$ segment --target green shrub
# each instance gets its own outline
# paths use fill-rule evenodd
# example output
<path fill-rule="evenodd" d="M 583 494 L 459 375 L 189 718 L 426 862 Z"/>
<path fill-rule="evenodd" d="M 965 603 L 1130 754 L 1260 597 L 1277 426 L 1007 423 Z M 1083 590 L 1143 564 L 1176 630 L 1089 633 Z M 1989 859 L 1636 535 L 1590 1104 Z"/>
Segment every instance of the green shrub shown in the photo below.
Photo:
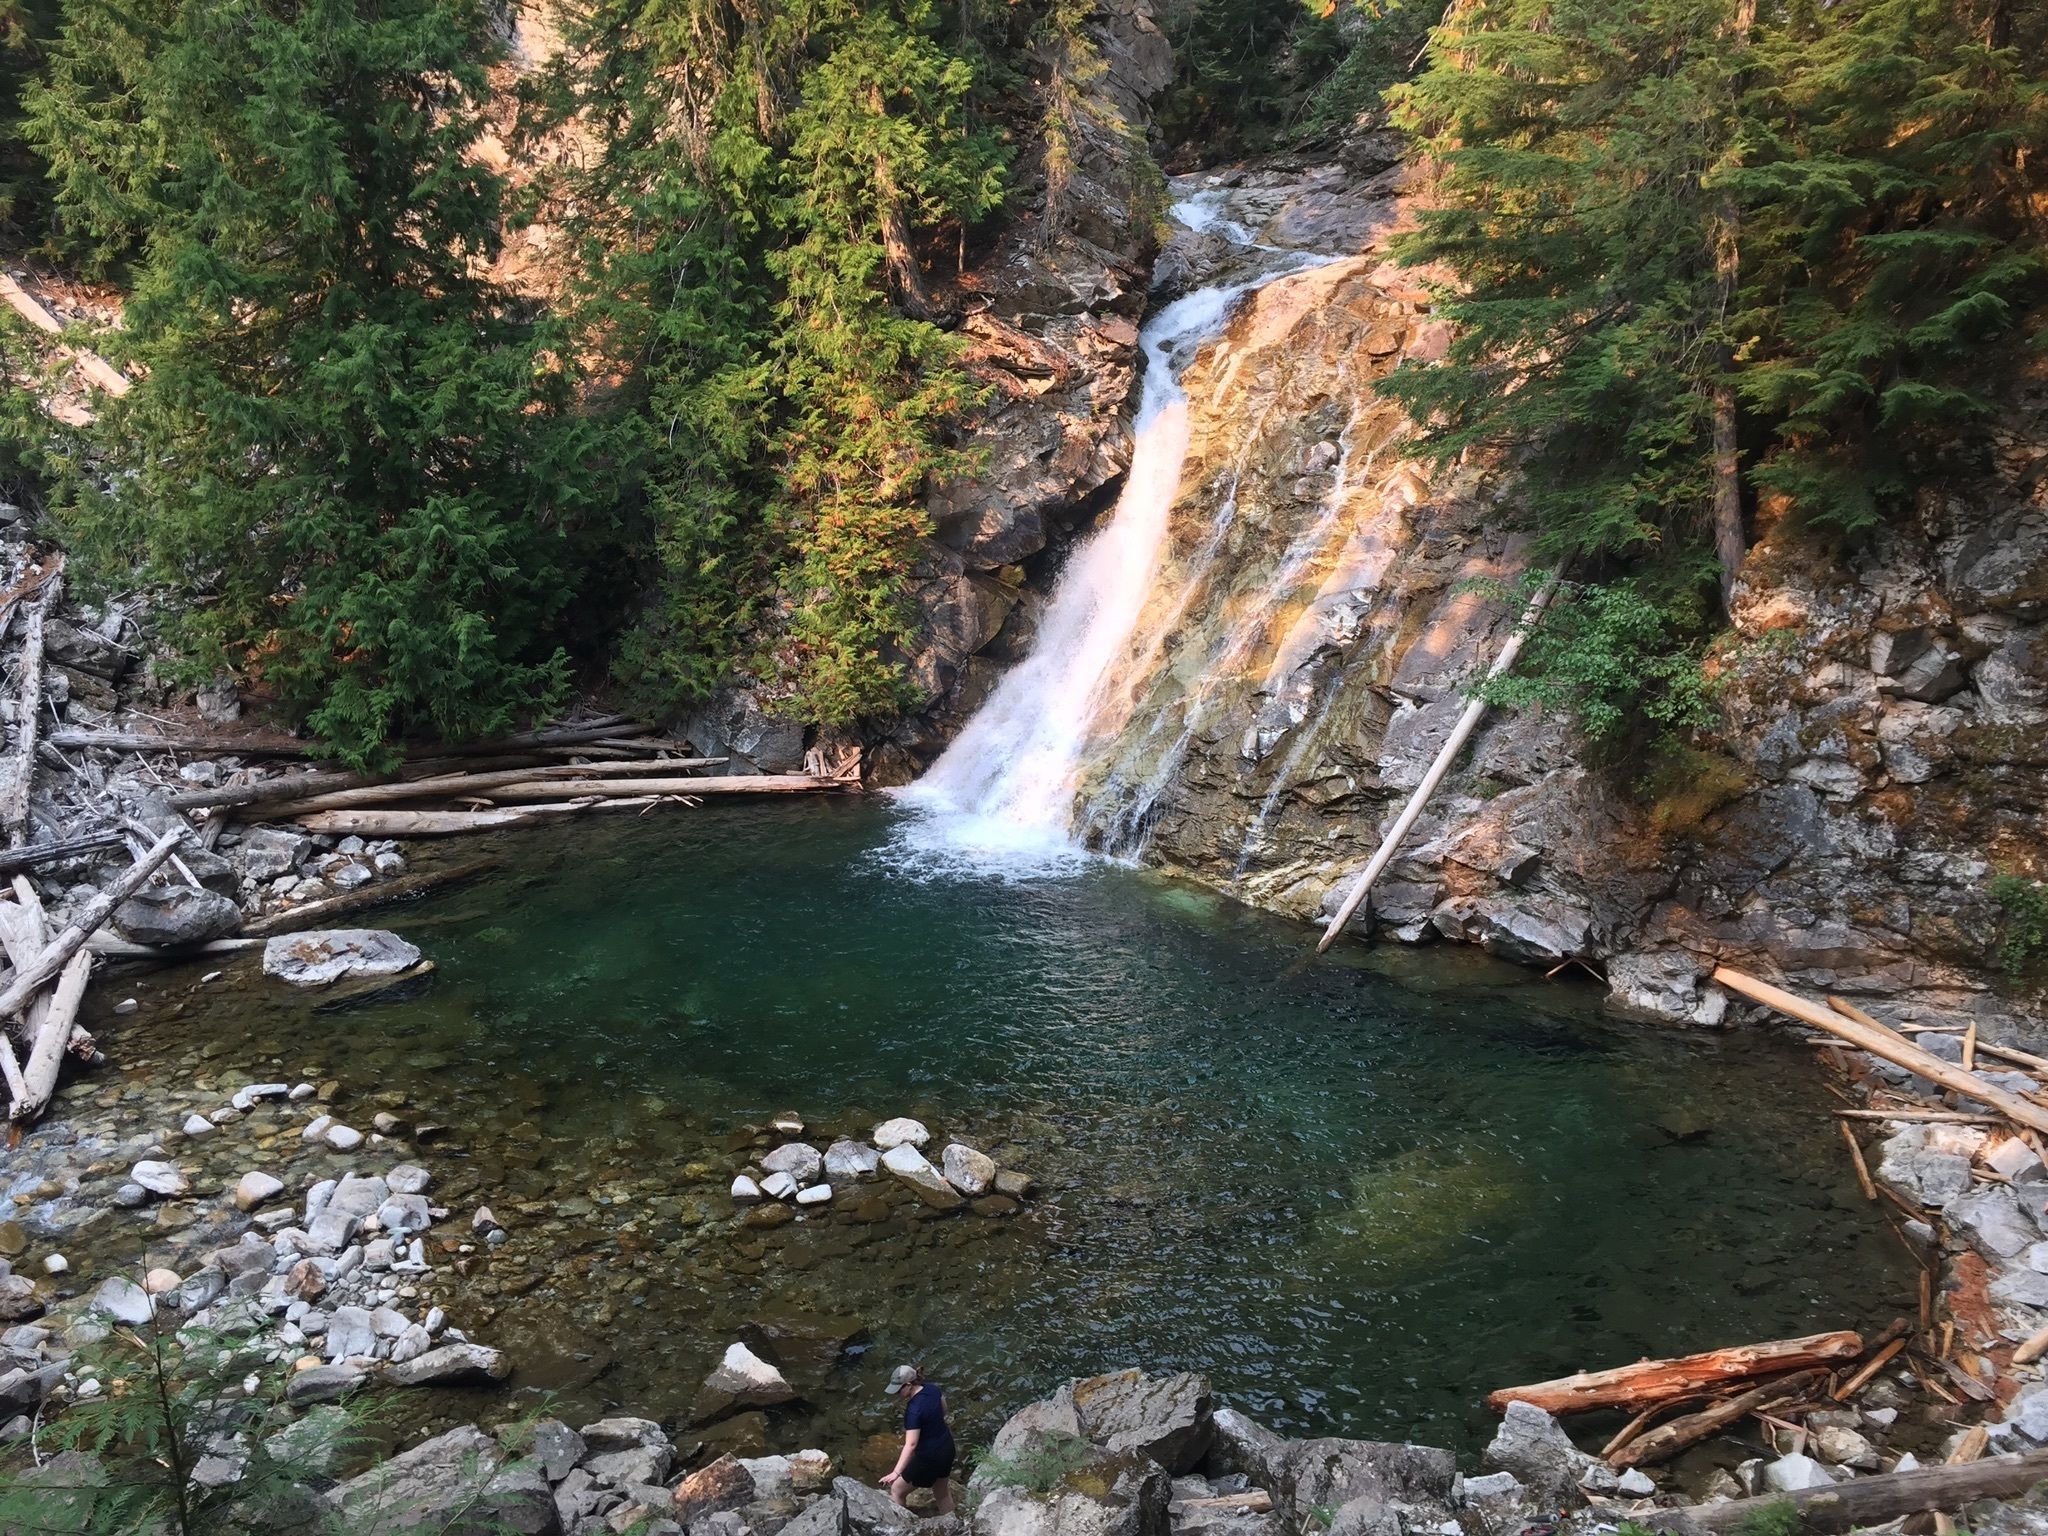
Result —
<path fill-rule="evenodd" d="M 1036 1494 L 1046 1494 L 1089 1461 L 1093 1453 L 1089 1442 L 1078 1436 L 1054 1433 L 1041 1436 L 1027 1448 L 1013 1456 L 983 1455 L 977 1462 L 973 1478 L 983 1488 L 1020 1487 Z"/>
<path fill-rule="evenodd" d="M 2002 909 L 1998 956 L 2007 976 L 2016 979 L 2026 972 L 2043 953 L 2048 953 L 2048 883 L 2005 873 L 1990 882 L 1989 893 Z"/>

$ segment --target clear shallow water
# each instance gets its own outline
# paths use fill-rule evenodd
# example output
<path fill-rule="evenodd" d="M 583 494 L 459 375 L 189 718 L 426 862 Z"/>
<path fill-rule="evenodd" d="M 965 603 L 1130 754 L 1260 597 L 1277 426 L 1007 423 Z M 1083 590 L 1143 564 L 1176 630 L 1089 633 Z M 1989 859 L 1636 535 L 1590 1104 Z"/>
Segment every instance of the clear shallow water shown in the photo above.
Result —
<path fill-rule="evenodd" d="M 486 1199 L 513 1230 L 513 1243 L 433 1293 L 474 1335 L 513 1348 L 528 1383 L 562 1389 L 566 1408 L 682 1415 L 704 1374 L 748 1319 L 780 1308 L 852 1316 L 875 1336 L 867 1359 L 812 1385 L 812 1407 L 777 1416 L 772 1441 L 847 1450 L 889 1422 L 874 1388 L 895 1356 L 920 1359 L 948 1387 L 969 1444 L 1061 1377 L 1131 1364 L 1204 1369 L 1230 1399 L 1280 1428 L 1476 1445 L 1490 1429 L 1478 1398 L 1495 1386 L 1653 1354 L 1888 1319 L 1912 1298 L 1905 1258 L 1858 1196 L 1817 1078 L 1802 1053 L 1759 1037 L 1713 1040 L 1603 1021 L 1594 991 L 1451 950 L 1347 949 L 1309 966 L 1310 931 L 1121 866 L 1094 863 L 1028 881 L 984 877 L 906 844 L 906 810 L 873 801 L 720 807 L 507 836 L 501 872 L 386 917 L 441 967 L 422 995 L 322 1012 L 242 967 L 206 987 L 192 970 L 149 979 L 138 1019 L 96 1023 L 128 1070 L 210 1083 L 330 1075 L 344 1085 L 336 1108 L 360 1125 L 381 1106 L 451 1127 L 421 1153 L 459 1217 Z M 930 1219 L 854 1202 L 766 1232 L 737 1223 L 724 1192 L 755 1126 L 791 1107 L 828 1132 L 907 1112 L 989 1148 L 1046 1184 L 1019 1216 Z"/>

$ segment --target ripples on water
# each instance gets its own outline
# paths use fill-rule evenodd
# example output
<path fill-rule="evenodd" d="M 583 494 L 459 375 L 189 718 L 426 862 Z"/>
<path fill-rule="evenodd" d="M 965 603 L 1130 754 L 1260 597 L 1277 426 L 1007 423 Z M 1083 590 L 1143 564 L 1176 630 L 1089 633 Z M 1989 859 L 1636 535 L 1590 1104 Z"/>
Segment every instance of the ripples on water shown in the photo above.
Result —
<path fill-rule="evenodd" d="M 903 1354 L 945 1379 L 972 1439 L 1061 1377 L 1131 1364 L 1205 1369 L 1232 1399 L 1281 1428 L 1473 1444 L 1487 1429 L 1476 1400 L 1490 1387 L 1649 1354 L 1887 1319 L 1911 1290 L 1903 1257 L 1856 1194 L 1819 1085 L 1801 1053 L 1755 1035 L 1718 1039 L 1606 1023 L 1592 991 L 1446 949 L 1349 949 L 1311 966 L 1312 932 L 1134 870 L 1030 849 L 938 856 L 927 811 L 867 801 L 674 812 L 507 837 L 503 872 L 389 918 L 440 963 L 426 997 L 323 1015 L 261 983 L 152 1030 L 135 1048 L 175 1053 L 204 1032 L 223 1077 L 334 1070 L 354 1089 L 377 1082 L 457 1127 L 452 1151 L 431 1155 L 450 1199 L 577 1203 L 560 1233 L 515 1223 L 515 1241 L 555 1248 L 566 1267 L 504 1313 L 497 1334 L 604 1340 L 617 1364 L 571 1391 L 570 1406 L 679 1413 L 740 1322 L 768 1304 L 850 1312 L 875 1331 L 878 1352 L 818 1393 L 819 1418 L 778 1427 L 780 1449 L 887 1428 L 868 1379 Z M 835 1129 L 906 1111 L 999 1149 L 1047 1183 L 1024 1217 L 853 1226 L 842 1211 L 763 1235 L 732 1231 L 722 1191 L 739 1159 L 726 1136 L 789 1107 Z M 673 1192 L 713 1220 L 670 1219 Z"/>

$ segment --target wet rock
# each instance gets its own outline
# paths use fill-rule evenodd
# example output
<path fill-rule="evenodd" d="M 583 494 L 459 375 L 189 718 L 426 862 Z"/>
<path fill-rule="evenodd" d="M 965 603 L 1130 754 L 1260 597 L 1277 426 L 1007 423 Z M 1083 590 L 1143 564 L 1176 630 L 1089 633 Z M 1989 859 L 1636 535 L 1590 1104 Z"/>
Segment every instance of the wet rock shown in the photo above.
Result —
<path fill-rule="evenodd" d="M 398 1164 L 385 1177 L 390 1193 L 402 1195 L 421 1195 L 427 1190 L 431 1182 L 431 1175 L 424 1169 L 414 1164 Z"/>
<path fill-rule="evenodd" d="M 251 1111 L 260 1101 L 271 1098 L 282 1098 L 288 1093 L 288 1085 L 281 1082 L 248 1085 L 236 1091 L 231 1100 L 232 1107 L 245 1113 Z"/>
<path fill-rule="evenodd" d="M 786 1172 L 774 1172 L 761 1181 L 760 1190 L 764 1195 L 779 1200 L 786 1200 L 794 1198 L 800 1186 L 794 1176 Z"/>
<path fill-rule="evenodd" d="M 107 1279 L 96 1290 L 91 1305 L 94 1311 L 114 1321 L 132 1326 L 146 1325 L 154 1315 L 154 1300 L 145 1289 L 125 1277 L 115 1276 Z"/>
<path fill-rule="evenodd" d="M 828 1184 L 819 1184 L 797 1190 L 795 1201 L 799 1206 L 814 1207 L 829 1203 L 833 1197 L 832 1187 Z"/>
<path fill-rule="evenodd" d="M 532 1428 L 529 1449 L 549 1482 L 561 1482 L 589 1452 L 588 1444 L 583 1436 L 558 1419 L 539 1420 Z"/>
<path fill-rule="evenodd" d="M 322 1208 L 365 1218 L 374 1215 L 390 1196 L 389 1186 L 383 1178 L 376 1176 L 363 1177 L 350 1174 L 334 1182 Z"/>
<path fill-rule="evenodd" d="M 657 1421 L 637 1417 L 619 1416 L 602 1419 L 585 1425 L 577 1433 L 591 1454 L 607 1454 L 669 1444 L 666 1433 Z"/>
<path fill-rule="evenodd" d="M 189 1178 L 174 1165 L 162 1161 L 144 1160 L 136 1163 L 129 1173 L 132 1182 L 150 1194 L 168 1198 L 180 1197 L 189 1193 L 191 1186 Z"/>
<path fill-rule="evenodd" d="M 393 976 L 418 964 L 422 956 L 416 947 L 386 930 L 339 929 L 277 936 L 266 942 L 263 961 L 264 973 L 296 986 L 324 986 L 346 977 Z"/>
<path fill-rule="evenodd" d="M 196 1112 L 187 1116 L 181 1128 L 184 1134 L 190 1138 L 197 1139 L 213 1134 L 216 1129 L 212 1122 Z"/>
<path fill-rule="evenodd" d="M 1496 1435 L 1482 1453 L 1482 1465 L 1491 1470 L 1510 1472 L 1527 1487 L 1544 1508 L 1557 1509 L 1575 1506 L 1580 1500 L 1580 1480 L 1594 1464 L 1594 1458 L 1580 1452 L 1551 1415 L 1529 1403 L 1510 1401 Z"/>
<path fill-rule="evenodd" d="M 730 1188 L 730 1196 L 737 1203 L 754 1203 L 764 1198 L 763 1188 L 752 1178 L 743 1174 L 734 1178 Z"/>
<path fill-rule="evenodd" d="M 495 1348 L 464 1342 L 441 1345 L 410 1361 L 385 1367 L 384 1380 L 396 1386 L 479 1386 L 503 1381 L 511 1374 L 512 1364 L 508 1356 Z"/>
<path fill-rule="evenodd" d="M 836 1180 L 851 1180 L 872 1176 L 879 1169 L 880 1155 L 875 1148 L 863 1143 L 842 1139 L 832 1143 L 826 1150 L 824 1161 L 825 1175 Z"/>
<path fill-rule="evenodd" d="M 963 1195 L 974 1197 L 989 1193 L 998 1170 L 993 1160 L 978 1150 L 956 1141 L 948 1145 L 942 1153 L 941 1167 L 946 1180 Z"/>
<path fill-rule="evenodd" d="M 956 1208 L 963 1203 L 963 1198 L 913 1145 L 903 1141 L 891 1147 L 882 1157 L 882 1167 L 911 1188 L 927 1205 L 943 1210 Z"/>
<path fill-rule="evenodd" d="M 775 1308 L 758 1313 L 739 1329 L 741 1342 L 780 1372 L 801 1396 L 825 1386 L 832 1374 L 869 1335 L 858 1319 L 814 1313 L 791 1308 Z"/>
<path fill-rule="evenodd" d="M 485 1532 L 510 1536 L 554 1536 L 560 1529 L 559 1515 L 546 1480 L 532 1463 L 508 1464 L 498 1443 L 473 1426 L 464 1426 L 427 1441 L 336 1487 L 327 1497 L 357 1529 L 375 1530 L 382 1536 L 433 1532 L 435 1536 L 485 1536 Z"/>
<path fill-rule="evenodd" d="M 1035 1182 L 1027 1173 L 1010 1169 L 999 1169 L 995 1175 L 994 1182 L 995 1192 L 1011 1199 L 1022 1200 L 1034 1190 Z"/>
<path fill-rule="evenodd" d="M 117 931 L 132 942 L 156 945 L 176 945 L 202 943 L 240 930 L 242 916 L 240 904 L 216 891 L 179 884 L 144 889 L 117 907 L 110 921 Z"/>
<path fill-rule="evenodd" d="M 321 1139 L 330 1147 L 338 1151 L 351 1151 L 361 1146 L 365 1138 L 361 1132 L 349 1126 L 337 1122 L 329 1125 L 324 1131 Z"/>
<path fill-rule="evenodd" d="M 1304 1527 L 1316 1508 L 1342 1506 L 1358 1499 L 1371 1498 L 1385 1504 L 1448 1509 L 1457 1473 L 1454 1459 L 1448 1451 L 1415 1445 L 1338 1439 L 1289 1441 L 1271 1459 L 1272 1492 L 1277 1508 L 1299 1527 Z"/>
<path fill-rule="evenodd" d="M 824 1156 L 811 1146 L 797 1141 L 773 1149 L 759 1159 L 759 1166 L 770 1175 L 785 1174 L 799 1187 L 815 1184 L 824 1173 Z"/>
<path fill-rule="evenodd" d="M 692 1409 L 692 1422 L 707 1423 L 739 1410 L 770 1407 L 796 1400 L 798 1394 L 781 1372 L 740 1342 L 729 1346 L 719 1366 L 708 1375 Z"/>
<path fill-rule="evenodd" d="M 377 1222 L 395 1239 L 400 1241 L 425 1230 L 431 1223 L 430 1208 L 424 1196 L 415 1195 L 393 1195 L 379 1207 L 376 1213 Z"/>
<path fill-rule="evenodd" d="M 283 1182 L 272 1175 L 261 1171 L 251 1171 L 243 1175 L 237 1184 L 233 1197 L 236 1206 L 246 1212 L 253 1211 L 282 1192 L 284 1188 Z"/>
<path fill-rule="evenodd" d="M 0 1322 L 17 1323 L 40 1316 L 44 1309 L 43 1303 L 36 1293 L 35 1285 L 28 1277 L 9 1274 L 0 1277 Z"/>
<path fill-rule="evenodd" d="M 1090 1378 L 1073 1384 L 1071 1398 L 1084 1435 L 1092 1442 L 1111 1452 L 1131 1451 L 1153 1459 L 1173 1476 L 1191 1472 L 1207 1454 L 1214 1434 L 1212 1399 L 1207 1379 L 1189 1372 L 1147 1377 L 1134 1369 Z"/>
<path fill-rule="evenodd" d="M 988 1536 L 1169 1536 L 1170 1478 L 1157 1464 L 1134 1452 L 1098 1452 L 1043 1494 L 1018 1485 L 998 1488 L 985 1497 L 976 1513 L 976 1529 Z"/>
<path fill-rule="evenodd" d="M 295 1404 L 310 1404 L 336 1401 L 358 1390 L 368 1379 L 367 1373 L 359 1367 L 343 1363 L 334 1363 L 307 1368 L 292 1375 L 286 1386 L 286 1399 Z"/>
<path fill-rule="evenodd" d="M 724 1455 L 684 1479 L 674 1490 L 669 1514 L 686 1525 L 709 1514 L 739 1508 L 756 1498 L 755 1482 L 740 1461 L 732 1455 Z"/>
<path fill-rule="evenodd" d="M 920 1121 L 906 1117 L 899 1117 L 882 1122 L 875 1127 L 871 1139 L 874 1145 L 885 1152 L 898 1146 L 924 1147 L 931 1139 L 931 1133 Z"/>
<path fill-rule="evenodd" d="M 1214 1476 L 1241 1475 L 1260 1487 L 1267 1487 L 1272 1480 L 1272 1464 L 1275 1456 L 1287 1443 L 1281 1436 L 1238 1411 L 1227 1407 L 1215 1409 L 1212 1415 L 1213 1432 L 1207 1467 Z"/>
<path fill-rule="evenodd" d="M 1832 1486 L 1837 1478 L 1819 1462 L 1803 1454 L 1794 1453 L 1767 1463 L 1762 1469 L 1761 1481 L 1765 1490 L 1778 1493 L 1790 1493 L 1808 1489 Z"/>
<path fill-rule="evenodd" d="M 672 1450 L 664 1440 L 659 1444 L 594 1455 L 583 1463 L 585 1469 L 597 1480 L 622 1486 L 658 1484 L 667 1476 L 672 1459 Z"/>

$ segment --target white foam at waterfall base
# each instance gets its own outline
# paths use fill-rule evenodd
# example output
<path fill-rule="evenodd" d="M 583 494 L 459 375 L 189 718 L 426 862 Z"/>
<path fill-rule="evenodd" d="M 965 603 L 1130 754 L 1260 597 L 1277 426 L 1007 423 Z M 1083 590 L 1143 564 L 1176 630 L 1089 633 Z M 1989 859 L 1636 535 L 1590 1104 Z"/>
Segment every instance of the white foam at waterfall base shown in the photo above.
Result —
<path fill-rule="evenodd" d="M 1195 291 L 1164 307 L 1143 326 L 1139 339 L 1146 363 L 1126 484 L 1109 518 L 1072 551 L 1045 609 L 1031 654 L 1003 677 L 986 702 L 923 779 L 896 794 L 911 814 L 888 856 L 902 873 L 971 872 L 979 876 L 1030 878 L 1071 873 L 1090 857 L 1072 841 L 1077 788 L 1090 751 L 1103 731 L 1099 720 L 1131 663 L 1130 642 L 1154 585 L 1189 443 L 1189 414 L 1179 375 L 1202 345 L 1221 331 L 1240 296 L 1297 266 L 1254 279 Z M 1182 203 L 1173 212 L 1192 228 L 1215 227 L 1206 214 Z"/>

